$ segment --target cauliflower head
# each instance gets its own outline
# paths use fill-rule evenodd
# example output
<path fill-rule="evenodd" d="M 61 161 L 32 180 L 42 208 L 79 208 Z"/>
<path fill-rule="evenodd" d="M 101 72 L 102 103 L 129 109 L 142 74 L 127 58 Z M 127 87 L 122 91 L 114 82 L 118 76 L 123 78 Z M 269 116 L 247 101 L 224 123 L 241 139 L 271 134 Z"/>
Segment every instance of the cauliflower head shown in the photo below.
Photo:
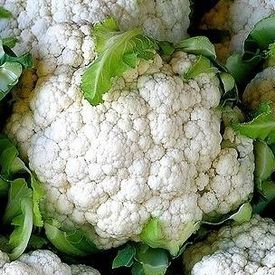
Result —
<path fill-rule="evenodd" d="M 74 265 L 70 266 L 66 264 L 61 262 L 60 258 L 52 252 L 48 250 L 38 250 L 28 253 L 22 255 L 18 260 L 10 262 L 8 255 L 0 250 L 0 274 L 5 275 L 11 275 L 15 274 L 26 275 L 55 275 L 53 274 L 60 275 L 101 275 L 98 271 L 89 266 L 81 265 Z"/>
<path fill-rule="evenodd" d="M 38 60 L 37 69 L 37 82 L 26 78 L 16 92 L 13 113 L 6 126 L 6 132 L 17 145 L 30 166 L 43 184 L 45 191 L 45 198 L 41 206 L 45 217 L 57 219 L 69 227 L 80 226 L 85 228 L 90 227 L 95 234 L 95 242 L 98 247 L 106 249 L 122 244 L 129 240 L 139 241 L 141 233 L 155 218 L 161 223 L 164 239 L 168 242 L 183 244 L 183 234 L 207 216 L 224 214 L 235 209 L 242 203 L 248 199 L 253 191 L 253 145 L 250 139 L 236 135 L 229 127 L 222 136 L 220 132 L 221 114 L 218 108 L 221 97 L 220 80 L 213 74 L 203 74 L 193 79 L 183 80 L 182 76 L 197 62 L 197 56 L 178 51 L 170 60 L 164 61 L 158 54 L 154 60 L 141 62 L 138 67 L 120 76 L 104 98 L 104 103 L 93 107 L 83 96 L 81 89 L 81 78 L 87 64 L 95 57 L 93 38 L 89 36 L 90 30 L 87 24 L 72 18 L 64 19 L 39 30 L 34 44 L 29 44 L 26 34 L 26 46 L 32 47 Z M 222 148 L 223 139 L 235 144 L 235 148 Z M 37 6 L 28 5 L 37 12 Z M 49 4 L 41 10 L 46 11 Z M 41 20 L 48 20 L 45 15 Z"/>
<path fill-rule="evenodd" d="M 202 28 L 215 29 L 226 31 L 230 31 L 230 36 L 229 40 L 225 39 L 223 42 L 216 45 L 217 53 L 221 60 L 225 60 L 229 56 L 231 52 L 238 52 L 242 53 L 243 45 L 244 41 L 252 30 L 255 25 L 261 20 L 271 15 L 275 12 L 275 0 L 234 0 L 236 1 L 228 0 L 220 0 L 214 8 L 207 13 L 204 17 L 202 21 Z"/>
<path fill-rule="evenodd" d="M 264 219 L 258 216 L 254 216 L 250 221 L 239 225 L 226 226 L 218 231 L 211 234 L 205 241 L 196 244 L 187 249 L 184 255 L 184 263 L 187 272 L 195 275 L 222 274 L 230 275 L 237 274 L 270 275 L 275 273 L 275 225 L 273 220 L 269 219 Z"/>
<path fill-rule="evenodd" d="M 268 67 L 261 72 L 257 74 L 253 80 L 248 84 L 244 92 L 243 96 L 243 100 L 247 105 L 250 109 L 255 109 L 262 103 L 267 102 L 271 102 L 272 104 L 273 110 L 275 110 L 275 67 Z"/>
<path fill-rule="evenodd" d="M 97 246 L 104 248 L 121 244 L 129 239 L 138 240 L 143 229 L 152 218 L 158 218 L 163 225 L 165 238 L 172 241 L 178 241 L 186 225 L 202 220 L 205 215 L 226 213 L 235 208 L 247 199 L 253 190 L 253 148 L 252 141 L 246 138 L 234 135 L 233 130 L 227 129 L 223 137 L 236 144 L 236 148 L 221 148 L 222 136 L 220 132 L 221 115 L 217 108 L 222 97 L 217 76 L 204 74 L 193 80 L 185 81 L 180 77 L 195 61 L 197 57 L 178 51 L 167 64 L 158 55 L 152 63 L 144 62 L 118 80 L 109 92 L 104 95 L 104 103 L 97 106 L 91 106 L 83 97 L 80 87 L 81 76 L 83 68 L 76 70 L 62 66 L 51 75 L 40 78 L 30 96 L 15 102 L 13 113 L 6 127 L 6 132 L 18 145 L 23 155 L 29 160 L 31 168 L 45 185 L 46 197 L 43 209 L 47 216 L 58 218 L 65 223 L 71 221 L 80 225 L 89 224 L 93 226 L 98 237 Z"/>

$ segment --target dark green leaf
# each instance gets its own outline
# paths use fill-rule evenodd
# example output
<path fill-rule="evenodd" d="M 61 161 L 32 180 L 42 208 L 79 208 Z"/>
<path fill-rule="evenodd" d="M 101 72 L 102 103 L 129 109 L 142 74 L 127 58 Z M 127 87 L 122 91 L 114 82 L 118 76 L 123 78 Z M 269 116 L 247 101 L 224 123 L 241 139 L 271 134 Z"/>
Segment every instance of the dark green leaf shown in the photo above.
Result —
<path fill-rule="evenodd" d="M 134 246 L 130 244 L 127 244 L 124 248 L 118 251 L 117 255 L 113 261 L 112 266 L 113 269 L 121 267 L 130 267 L 134 263 L 134 259 L 136 252 L 136 250 Z"/>
<path fill-rule="evenodd" d="M 8 19 L 12 18 L 12 13 L 6 9 L 2 6 L 0 6 L 0 19 Z"/>

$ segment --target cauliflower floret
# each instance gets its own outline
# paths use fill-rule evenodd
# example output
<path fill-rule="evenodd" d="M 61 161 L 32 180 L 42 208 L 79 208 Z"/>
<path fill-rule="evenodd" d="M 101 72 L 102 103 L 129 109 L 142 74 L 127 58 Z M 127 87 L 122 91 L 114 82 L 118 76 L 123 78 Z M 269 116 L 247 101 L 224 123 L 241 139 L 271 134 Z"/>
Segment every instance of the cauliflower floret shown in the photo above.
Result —
<path fill-rule="evenodd" d="M 221 43 L 217 44 L 216 48 L 219 58 L 224 61 L 228 57 L 231 52 L 238 52 L 242 53 L 243 45 L 244 41 L 252 30 L 255 25 L 261 20 L 271 15 L 275 12 L 275 0 L 234 0 L 236 1 L 228 0 L 220 0 L 216 6 L 208 13 L 204 17 L 202 21 L 202 28 L 215 29 L 226 31 L 229 31 L 231 35 L 230 36 L 229 40 L 230 41 L 226 40 Z"/>
<path fill-rule="evenodd" d="M 261 72 L 257 74 L 253 80 L 248 84 L 245 90 L 243 95 L 243 99 L 244 103 L 246 103 L 249 108 L 254 109 L 255 109 L 262 103 L 267 102 L 271 102 L 273 107 L 273 110 L 275 110 L 275 67 L 268 67 Z"/>
<path fill-rule="evenodd" d="M 233 141 L 238 149 L 221 148 L 222 137 L 220 133 L 221 114 L 217 109 L 221 96 L 218 80 L 216 76 L 203 74 L 196 78 L 188 81 L 183 81 L 181 77 L 196 61 L 196 57 L 182 52 L 177 52 L 168 64 L 159 58 L 146 65 L 142 63 L 139 67 L 131 72 L 131 82 L 127 81 L 129 75 L 119 78 L 110 91 L 104 95 L 104 103 L 94 107 L 84 99 L 80 87 L 82 68 L 75 71 L 65 66 L 47 78 L 40 78 L 31 98 L 15 103 L 13 114 L 6 127 L 6 132 L 18 145 L 21 151 L 30 162 L 30 167 L 44 184 L 46 191 L 46 197 L 42 207 L 45 215 L 59 219 L 66 224 L 92 225 L 97 235 L 96 244 L 103 249 L 121 244 L 130 239 L 139 241 L 139 234 L 151 218 L 158 218 L 162 224 L 165 236 L 168 241 L 178 241 L 187 223 L 199 221 L 206 215 L 225 214 L 247 200 L 253 190 L 253 146 L 251 140 L 235 136 L 228 128 L 224 137 Z"/>
<path fill-rule="evenodd" d="M 242 274 L 265 275 L 270 275 L 275 274 L 275 225 L 273 220 L 269 219 L 264 219 L 258 216 L 254 216 L 250 221 L 239 225 L 225 226 L 217 232 L 212 233 L 205 241 L 193 245 L 186 250 L 184 254 L 184 263 L 186 272 L 196 275 L 224 274 L 229 275 Z"/>
<path fill-rule="evenodd" d="M 76 26 L 84 26 L 93 24 L 101 21 L 111 16 L 118 20 L 122 29 L 127 30 L 136 26 L 140 26 L 144 28 L 145 33 L 159 40 L 168 40 L 172 42 L 178 42 L 187 36 L 187 30 L 189 26 L 189 15 L 191 11 L 189 0 L 177 0 L 165 1 L 159 0 L 155 1 L 151 0 L 144 1 L 134 0 L 118 0 L 114 1 L 106 0 L 77 1 L 71 0 L 58 1 L 54 0 L 1 0 L 0 4 L 13 13 L 15 19 L 7 21 L 0 20 L 1 36 L 19 36 L 23 42 L 15 49 L 21 52 L 29 49 L 35 52 L 36 48 L 40 47 L 39 43 L 48 32 L 54 32 L 57 40 L 52 42 L 63 43 L 67 44 L 62 35 L 67 31 L 57 28 L 51 29 L 52 26 L 69 24 L 73 28 Z M 72 39 L 69 43 L 76 46 L 80 43 L 75 43 Z M 55 48 L 55 43 L 48 47 Z"/>
<path fill-rule="evenodd" d="M 0 274 L 7 275 L 55 275 L 100 275 L 100 273 L 96 270 L 91 267 L 83 265 L 74 265 L 70 266 L 66 264 L 61 262 L 60 258 L 50 251 L 46 250 L 37 250 L 23 255 L 16 261 L 10 262 L 8 255 L 0 250 Z"/>

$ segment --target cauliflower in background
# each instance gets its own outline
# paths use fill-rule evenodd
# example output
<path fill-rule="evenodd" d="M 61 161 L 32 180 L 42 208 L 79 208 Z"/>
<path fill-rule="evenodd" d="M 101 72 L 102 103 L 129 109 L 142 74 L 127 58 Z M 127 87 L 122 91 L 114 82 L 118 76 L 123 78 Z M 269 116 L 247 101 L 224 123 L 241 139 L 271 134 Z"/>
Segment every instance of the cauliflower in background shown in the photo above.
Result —
<path fill-rule="evenodd" d="M 248 84 L 244 92 L 243 96 L 243 100 L 246 105 L 251 109 L 257 109 L 261 103 L 269 102 L 272 103 L 273 109 L 274 111 L 275 109 L 275 67 L 268 67 L 261 72 L 257 74 L 253 80 Z"/>
<path fill-rule="evenodd" d="M 8 255 L 0 250 L 0 274 L 3 275 L 15 274 L 26 275 L 63 275 L 100 275 L 100 273 L 96 270 L 91 267 L 83 265 L 72 265 L 70 266 L 66 264 L 61 262 L 60 258 L 52 252 L 48 250 L 38 250 L 28 253 L 22 255 L 18 260 L 10 262 Z"/>
<path fill-rule="evenodd" d="M 214 232 L 204 241 L 191 246 L 184 252 L 184 261 L 186 272 L 193 275 L 203 275 L 214 274 L 219 275 L 224 274 L 229 275 L 242 274 L 265 275 L 270 275 L 275 274 L 275 225 L 273 220 L 269 219 L 264 219 L 258 216 L 255 216 L 248 222 L 238 225 L 225 226 L 217 232 Z"/>
<path fill-rule="evenodd" d="M 236 1 L 228 0 L 220 0 L 214 8 L 208 13 L 204 17 L 202 21 L 202 28 L 212 29 L 216 29 L 230 32 L 230 40 L 223 41 L 223 42 L 216 45 L 217 53 L 220 59 L 224 61 L 228 57 L 231 52 L 242 52 L 243 44 L 245 40 L 257 22 L 275 13 L 275 0 L 234 0 Z"/>

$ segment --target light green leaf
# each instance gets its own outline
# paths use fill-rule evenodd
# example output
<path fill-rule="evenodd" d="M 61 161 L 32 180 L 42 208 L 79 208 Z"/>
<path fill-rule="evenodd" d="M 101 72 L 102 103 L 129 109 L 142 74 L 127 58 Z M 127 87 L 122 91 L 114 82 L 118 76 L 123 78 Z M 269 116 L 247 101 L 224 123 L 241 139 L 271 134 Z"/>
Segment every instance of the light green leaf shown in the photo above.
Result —
<path fill-rule="evenodd" d="M 38 182 L 34 176 L 35 175 L 30 174 L 31 182 L 31 186 L 33 191 L 32 193 L 33 209 L 34 221 L 34 225 L 38 227 L 42 227 L 43 225 L 43 221 L 42 216 L 40 210 L 40 203 L 43 197 L 44 193 L 44 191 L 41 184 Z"/>
<path fill-rule="evenodd" d="M 231 74 L 225 72 L 221 72 L 220 75 L 220 79 L 221 79 L 225 94 L 226 93 L 230 91 L 235 88 L 235 81 Z"/>
<path fill-rule="evenodd" d="M 97 105 L 103 102 L 102 96 L 111 88 L 114 79 L 123 75 L 123 73 L 133 67 L 137 66 L 140 59 L 150 59 L 154 57 L 154 50 L 156 47 L 156 43 L 147 37 L 143 35 L 142 30 L 138 28 L 136 28 L 126 32 L 115 31 L 117 27 L 115 21 L 112 22 L 113 19 L 109 19 L 101 24 L 95 26 L 95 31 L 97 38 L 97 47 L 99 51 L 99 56 L 86 70 L 82 77 L 82 82 L 81 87 L 85 98 L 93 105 Z"/>
<path fill-rule="evenodd" d="M 9 243 L 12 248 L 13 248 L 11 252 L 9 254 L 10 260 L 14 260 L 21 256 L 27 247 L 29 241 L 31 236 L 33 225 L 32 203 L 31 199 L 29 198 L 24 198 L 17 204 L 21 205 L 21 211 L 22 213 L 15 217 L 12 221 L 12 225 L 16 226 L 15 227 L 10 237 Z"/>
<path fill-rule="evenodd" d="M 124 248 L 118 251 L 117 255 L 114 259 L 112 265 L 112 267 L 113 269 L 121 267 L 128 267 L 132 266 L 134 262 L 134 258 L 136 254 L 136 250 L 134 246 L 130 244 L 127 244 Z"/>
<path fill-rule="evenodd" d="M 46 235 L 50 242 L 60 251 L 66 254 L 74 256 L 85 256 L 98 251 L 95 245 L 86 237 L 84 233 L 81 229 L 77 228 L 73 230 L 67 230 L 67 231 L 60 229 L 59 225 L 54 222 L 51 224 L 47 222 L 44 224 L 45 230 Z"/>
<path fill-rule="evenodd" d="M 188 38 L 182 41 L 176 45 L 176 48 L 188 53 L 196 54 L 197 55 L 201 55 L 210 59 L 211 60 L 215 60 L 216 58 L 216 54 L 214 45 L 213 45 L 207 37 L 203 36 L 198 36 L 196 37 Z"/>
<path fill-rule="evenodd" d="M 181 233 L 181 238 L 177 241 L 167 240 L 162 228 L 161 222 L 156 218 L 152 218 L 149 222 L 143 229 L 140 235 L 141 240 L 148 245 L 153 248 L 162 248 L 167 249 L 170 253 L 172 255 L 177 255 L 178 252 L 183 244 L 199 227 L 199 222 L 190 222 L 185 225 L 184 229 Z"/>
<path fill-rule="evenodd" d="M 12 18 L 12 13 L 6 9 L 2 6 L 0 6 L 0 19 L 8 19 Z"/>
<path fill-rule="evenodd" d="M 242 223 L 250 220 L 252 213 L 252 206 L 249 204 L 251 203 L 243 203 L 236 212 L 228 216 L 221 220 L 217 221 L 202 221 L 202 224 L 213 225 L 220 225 L 224 223 L 229 220 L 233 220 L 238 223 Z"/>
<path fill-rule="evenodd" d="M 254 119 L 249 122 L 233 125 L 233 129 L 243 135 L 253 139 L 258 139 L 268 142 L 266 143 L 271 143 L 275 142 L 275 118 L 270 107 L 268 109 L 257 115 Z"/>
<path fill-rule="evenodd" d="M 168 255 L 166 251 L 162 249 L 153 249 L 148 246 L 142 244 L 138 246 L 135 258 L 137 262 L 141 264 L 143 270 L 143 274 L 146 275 L 164 275 L 166 272 L 169 265 L 169 259 Z M 140 271 L 136 273 L 134 274 L 142 274 L 140 268 L 136 270 Z"/>
<path fill-rule="evenodd" d="M 252 215 L 252 207 L 250 203 L 244 203 L 239 209 L 239 210 L 228 218 L 228 220 L 233 220 L 237 223 L 242 223 L 246 222 L 250 220 Z"/>
<path fill-rule="evenodd" d="M 9 244 L 11 248 L 11 252 L 9 254 L 10 258 L 13 260 L 19 257 L 25 250 L 29 241 L 32 232 L 33 224 L 32 201 L 32 191 L 28 187 L 26 181 L 23 179 L 15 179 L 10 185 L 8 201 L 4 215 L 3 219 L 4 223 L 9 225 L 10 223 L 14 226 L 14 230 L 10 236 Z"/>
<path fill-rule="evenodd" d="M 16 216 L 20 215 L 22 210 L 21 201 L 26 199 L 30 199 L 31 201 L 32 195 L 32 191 L 28 187 L 26 182 L 25 179 L 20 178 L 13 181 L 10 186 L 9 193 L 8 202 L 5 211 L 3 219 L 4 223 L 10 223 Z"/>
<path fill-rule="evenodd" d="M 266 143 L 261 141 L 257 141 L 254 146 L 255 150 L 255 166 L 256 164 L 255 171 L 255 175 L 257 182 L 260 181 L 260 182 L 265 180 L 269 178 L 274 171 L 275 173 L 275 160 L 274 155 L 271 149 Z"/>
<path fill-rule="evenodd" d="M 210 74 L 215 74 L 219 72 L 219 70 L 211 64 L 210 60 L 205 57 L 201 56 L 200 56 L 193 66 L 184 74 L 184 79 L 191 79 L 196 77 L 203 73 Z"/>
<path fill-rule="evenodd" d="M 5 62 L 4 64 L 0 66 L 0 100 L 2 100 L 7 94 L 11 89 L 11 88 L 17 84 L 18 80 L 22 73 L 22 66 L 20 63 L 12 62 Z"/>

